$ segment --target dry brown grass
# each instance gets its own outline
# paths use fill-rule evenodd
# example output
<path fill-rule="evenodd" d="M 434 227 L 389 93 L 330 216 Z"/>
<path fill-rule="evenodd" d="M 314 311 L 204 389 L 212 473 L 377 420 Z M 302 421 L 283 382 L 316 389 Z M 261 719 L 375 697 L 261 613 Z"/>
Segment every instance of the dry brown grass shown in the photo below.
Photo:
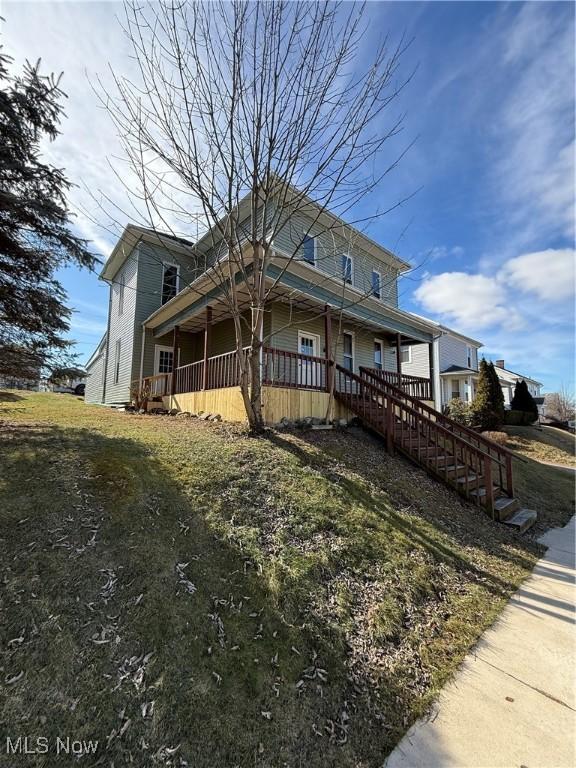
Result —
<path fill-rule="evenodd" d="M 545 463 L 562 465 L 569 467 L 576 467 L 576 437 L 570 433 L 551 427 L 544 426 L 540 427 L 533 426 L 517 427 L 508 426 L 504 428 L 508 436 L 508 442 L 507 447 L 522 456 Z"/>

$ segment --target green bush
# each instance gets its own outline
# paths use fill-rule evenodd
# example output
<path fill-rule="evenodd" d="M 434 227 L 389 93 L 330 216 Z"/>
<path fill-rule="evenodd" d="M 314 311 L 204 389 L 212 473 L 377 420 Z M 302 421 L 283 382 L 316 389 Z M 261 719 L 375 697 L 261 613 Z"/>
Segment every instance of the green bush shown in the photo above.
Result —
<path fill-rule="evenodd" d="M 538 410 L 537 405 L 533 397 L 530 393 L 527 386 L 526 381 L 522 380 L 516 382 L 514 395 L 511 404 L 511 410 L 524 412 L 528 414 L 532 417 L 531 423 L 538 418 Z"/>
<path fill-rule="evenodd" d="M 518 410 L 510 410 L 505 412 L 505 424 L 513 426 L 527 426 L 534 423 L 535 419 L 534 414 L 529 412 Z"/>
<path fill-rule="evenodd" d="M 478 425 L 481 431 L 494 430 L 504 423 L 505 414 L 503 394 L 493 363 L 487 363 L 485 359 L 481 359 L 479 367 L 479 378 L 477 391 L 471 407 L 473 414 L 474 425 Z"/>
<path fill-rule="evenodd" d="M 453 398 L 446 406 L 444 410 L 445 414 L 458 423 L 469 427 L 473 422 L 473 413 L 470 404 L 459 398 Z"/>

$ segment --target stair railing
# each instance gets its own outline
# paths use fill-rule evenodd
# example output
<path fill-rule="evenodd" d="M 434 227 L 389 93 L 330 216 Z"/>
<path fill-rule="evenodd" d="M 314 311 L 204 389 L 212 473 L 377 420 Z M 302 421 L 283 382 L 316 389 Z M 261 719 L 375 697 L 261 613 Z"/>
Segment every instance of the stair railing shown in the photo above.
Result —
<path fill-rule="evenodd" d="M 503 446 L 473 430 L 457 422 L 418 399 L 410 395 L 380 376 L 378 370 L 361 367 L 360 374 L 373 382 L 378 382 L 382 387 L 391 394 L 411 405 L 411 407 L 447 429 L 467 442 L 475 446 L 492 457 L 496 467 L 498 484 L 511 499 L 514 495 L 512 461 L 514 453 Z"/>
<path fill-rule="evenodd" d="M 335 395 L 368 425 L 385 438 L 389 452 L 396 448 L 474 501 L 478 506 L 481 502 L 481 489 L 484 488 L 486 509 L 494 515 L 494 491 L 492 465 L 500 461 L 421 412 L 377 384 L 336 364 L 335 369 Z M 496 483 L 507 494 L 507 488 Z"/>

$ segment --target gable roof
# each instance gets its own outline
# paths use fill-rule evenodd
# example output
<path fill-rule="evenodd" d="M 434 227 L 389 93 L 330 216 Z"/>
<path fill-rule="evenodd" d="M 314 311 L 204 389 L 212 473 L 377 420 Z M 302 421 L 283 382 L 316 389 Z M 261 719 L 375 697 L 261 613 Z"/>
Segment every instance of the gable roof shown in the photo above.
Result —
<path fill-rule="evenodd" d="M 515 372 L 505 368 L 499 367 L 501 366 L 494 365 L 494 368 L 497 374 L 500 372 L 510 374 L 511 377 L 515 377 L 519 379 L 531 382 L 540 386 L 543 386 L 543 383 L 536 380 L 526 375 Z"/>
<path fill-rule="evenodd" d="M 112 280 L 126 259 L 131 253 L 136 245 L 142 240 L 161 246 L 169 250 L 193 256 L 192 241 L 169 234 L 156 231 L 156 230 L 135 225 L 129 224 L 125 228 L 122 234 L 100 272 L 100 277 L 107 281 Z"/>

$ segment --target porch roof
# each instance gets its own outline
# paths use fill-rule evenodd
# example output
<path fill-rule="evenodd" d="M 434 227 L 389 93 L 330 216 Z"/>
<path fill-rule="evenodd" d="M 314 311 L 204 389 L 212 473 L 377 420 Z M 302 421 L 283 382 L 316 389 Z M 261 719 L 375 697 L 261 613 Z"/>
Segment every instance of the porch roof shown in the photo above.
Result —
<path fill-rule="evenodd" d="M 289 302 L 295 309 L 322 313 L 326 304 L 336 311 L 342 311 L 347 320 L 378 331 L 399 334 L 407 341 L 430 343 L 434 339 L 435 324 L 386 304 L 374 297 L 364 296 L 355 288 L 347 286 L 343 289 L 333 278 L 304 263 L 294 262 L 288 271 L 274 263 L 269 265 L 266 278 L 270 291 L 268 302 Z M 153 331 L 156 337 L 164 335 L 178 325 L 181 330 L 195 332 L 204 329 L 204 311 L 209 305 L 212 309 L 212 323 L 231 317 L 225 297 L 225 287 L 221 284 L 215 284 L 213 276 L 204 274 L 144 321 L 143 325 Z M 250 309 L 250 298 L 246 287 L 242 285 L 244 279 L 241 273 L 237 273 L 235 280 L 241 309 Z M 245 271 L 249 274 L 251 265 L 246 265 Z"/>
<path fill-rule="evenodd" d="M 449 376 L 453 377 L 462 376 L 478 376 L 479 372 L 476 370 L 465 367 L 461 367 L 456 365 L 453 365 L 445 370 L 440 372 L 440 376 Z"/>

